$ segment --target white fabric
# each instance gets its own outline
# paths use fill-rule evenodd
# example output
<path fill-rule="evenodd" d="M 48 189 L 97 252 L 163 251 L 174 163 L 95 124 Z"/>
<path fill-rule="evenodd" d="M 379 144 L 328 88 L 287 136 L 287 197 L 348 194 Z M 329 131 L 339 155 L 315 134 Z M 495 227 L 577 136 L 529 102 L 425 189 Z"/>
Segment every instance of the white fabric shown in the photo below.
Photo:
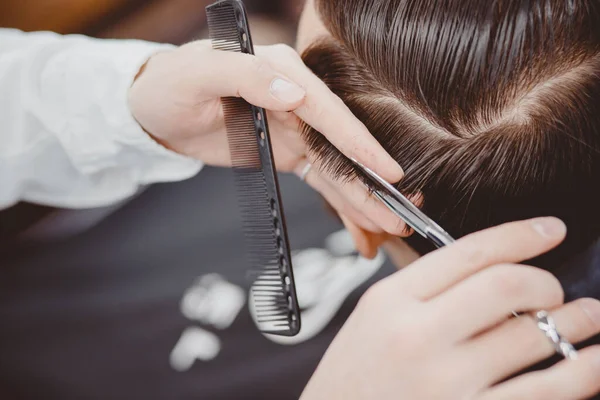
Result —
<path fill-rule="evenodd" d="M 26 201 L 65 208 L 85 208 L 109 205 L 133 195 L 140 186 L 152 183 L 183 180 L 196 175 L 202 166 L 200 162 L 174 153 L 161 146 L 145 133 L 131 115 L 127 102 L 127 92 L 140 68 L 152 54 L 166 48 L 162 45 L 140 41 L 100 40 L 77 35 L 63 36 L 47 32 L 27 33 L 10 29 L 0 29 L 0 209 L 8 207 L 19 201 Z"/>

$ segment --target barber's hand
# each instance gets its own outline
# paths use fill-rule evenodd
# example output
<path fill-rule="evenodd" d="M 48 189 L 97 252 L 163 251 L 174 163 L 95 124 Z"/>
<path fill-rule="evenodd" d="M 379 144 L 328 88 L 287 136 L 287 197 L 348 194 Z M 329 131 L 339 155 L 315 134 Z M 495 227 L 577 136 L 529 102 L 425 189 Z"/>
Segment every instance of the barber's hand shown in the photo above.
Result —
<path fill-rule="evenodd" d="M 557 279 L 545 271 L 514 263 L 537 256 L 551 249 L 564 239 L 565 225 L 555 219 L 539 219 L 505 225 L 466 237 L 453 245 L 422 258 L 404 270 L 375 285 L 363 298 L 330 347 L 302 396 L 302 400 L 472 399 L 485 400 L 585 399 L 600 392 L 600 347 L 595 347 L 580 351 L 578 360 L 561 362 L 548 370 L 527 374 L 505 381 L 508 377 L 553 355 L 554 348 L 530 316 L 509 319 L 512 310 L 523 311 L 550 310 L 560 333 L 574 344 L 600 332 L 600 302 L 587 298 L 563 306 L 563 292 Z"/>
<path fill-rule="evenodd" d="M 356 159 L 372 169 L 391 182 L 398 182 L 403 176 L 402 169 L 385 151 L 362 124 L 335 94 L 304 65 L 298 54 L 292 48 L 282 45 L 255 48 L 257 56 L 213 50 L 209 41 L 197 41 L 173 50 L 157 54 L 150 59 L 130 90 L 130 107 L 134 116 L 144 129 L 160 143 L 177 152 L 197 158 L 209 165 L 228 167 L 231 163 L 220 97 L 240 96 L 252 104 L 267 109 L 276 162 L 279 171 L 302 173 L 308 162 L 315 165 L 305 180 L 323 195 L 346 220 L 347 224 L 378 233 L 385 231 L 400 235 L 404 230 L 404 224 L 380 203 L 372 198 L 359 182 L 342 183 L 322 174 L 313 154 L 309 153 L 299 131 L 301 119 L 320 132 L 345 155 Z"/>

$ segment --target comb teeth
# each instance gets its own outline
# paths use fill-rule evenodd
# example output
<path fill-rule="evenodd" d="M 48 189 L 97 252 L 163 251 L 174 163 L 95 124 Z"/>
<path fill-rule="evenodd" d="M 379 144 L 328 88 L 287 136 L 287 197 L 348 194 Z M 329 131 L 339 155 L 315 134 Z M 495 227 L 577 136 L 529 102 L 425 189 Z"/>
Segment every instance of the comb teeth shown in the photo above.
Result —
<path fill-rule="evenodd" d="M 297 330 L 298 318 L 294 312 L 294 302 L 291 292 L 291 279 L 283 241 L 279 212 L 272 201 L 262 166 L 258 141 L 254 133 L 248 134 L 255 131 L 254 119 L 247 117 L 253 115 L 253 109 L 244 101 L 237 98 L 225 98 L 223 102 L 235 180 L 242 217 L 242 228 L 245 236 L 246 258 L 249 265 L 248 278 L 252 280 L 251 295 L 253 296 L 258 326 L 262 332 L 280 334 Z"/>
<path fill-rule="evenodd" d="M 283 211 L 280 200 L 276 173 L 272 156 L 265 110 L 253 107 L 241 98 L 228 97 L 222 99 L 225 120 L 238 198 L 242 216 L 246 251 L 246 259 L 249 265 L 248 277 L 252 283 L 250 291 L 257 324 L 262 332 L 293 337 L 300 329 L 299 309 L 296 295 Z M 243 6 L 239 0 L 224 0 L 207 8 L 210 37 L 215 50 L 248 53 L 253 54 L 252 43 Z"/>
<path fill-rule="evenodd" d="M 212 40 L 213 49 L 225 51 L 241 52 L 242 48 L 240 40 L 240 29 L 238 23 L 238 13 L 232 4 L 227 2 L 223 2 L 210 6 L 216 8 L 207 13 L 209 32 L 209 36 Z"/>
<path fill-rule="evenodd" d="M 253 113 L 253 108 L 244 99 L 228 97 L 222 99 L 224 113 L 233 168 L 250 168 L 262 173 L 262 163 L 255 131 L 256 130 Z M 252 181 L 252 175 L 247 178 Z"/>

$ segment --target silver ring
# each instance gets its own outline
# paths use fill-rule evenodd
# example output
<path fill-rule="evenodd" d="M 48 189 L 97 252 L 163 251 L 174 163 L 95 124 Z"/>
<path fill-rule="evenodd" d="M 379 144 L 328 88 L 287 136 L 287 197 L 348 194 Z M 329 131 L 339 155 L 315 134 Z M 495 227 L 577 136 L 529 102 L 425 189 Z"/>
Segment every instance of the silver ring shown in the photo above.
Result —
<path fill-rule="evenodd" d="M 578 352 L 571 343 L 559 334 L 554 321 L 547 311 L 540 311 L 536 313 L 537 326 L 546 336 L 551 342 L 557 353 L 570 360 L 576 360 L 578 357 Z"/>
<path fill-rule="evenodd" d="M 311 170 L 312 169 L 312 165 L 311 163 L 307 163 L 303 169 L 300 175 L 300 178 L 302 181 L 306 181 L 307 176 Z"/>

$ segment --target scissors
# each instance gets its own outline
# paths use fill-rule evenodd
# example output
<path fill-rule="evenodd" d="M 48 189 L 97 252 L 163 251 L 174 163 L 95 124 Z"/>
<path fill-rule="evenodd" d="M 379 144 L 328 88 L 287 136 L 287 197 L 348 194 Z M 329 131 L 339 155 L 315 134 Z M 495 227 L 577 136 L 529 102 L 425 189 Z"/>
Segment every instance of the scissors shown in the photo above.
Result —
<path fill-rule="evenodd" d="M 370 180 L 373 185 L 372 189 L 375 196 L 396 215 L 423 237 L 430 240 L 436 247 L 440 248 L 454 243 L 455 239 L 411 202 L 395 188 L 372 170 L 353 159 L 351 160 Z"/>
<path fill-rule="evenodd" d="M 435 222 L 425 214 L 395 188 L 372 170 L 353 159 L 350 160 L 369 178 L 372 184 L 379 189 L 373 189 L 374 195 L 396 215 L 404 221 L 418 233 L 425 238 L 430 240 L 436 247 L 441 248 L 457 241 Z M 513 316 L 519 317 L 519 313 L 512 311 Z"/>
<path fill-rule="evenodd" d="M 374 172 L 352 158 L 353 163 L 369 177 L 372 184 L 379 189 L 373 189 L 374 195 L 388 207 L 392 212 L 403 220 L 417 232 L 425 238 L 430 240 L 439 248 L 452 244 L 456 241 L 443 229 L 425 214 L 389 183 Z M 560 335 L 557 331 L 554 322 L 545 311 L 540 311 L 536 315 L 538 326 L 546 335 L 555 347 L 557 352 L 567 359 L 578 359 L 578 353 L 574 346 Z M 521 314 L 515 311 L 512 311 L 513 316 L 519 318 Z"/>

